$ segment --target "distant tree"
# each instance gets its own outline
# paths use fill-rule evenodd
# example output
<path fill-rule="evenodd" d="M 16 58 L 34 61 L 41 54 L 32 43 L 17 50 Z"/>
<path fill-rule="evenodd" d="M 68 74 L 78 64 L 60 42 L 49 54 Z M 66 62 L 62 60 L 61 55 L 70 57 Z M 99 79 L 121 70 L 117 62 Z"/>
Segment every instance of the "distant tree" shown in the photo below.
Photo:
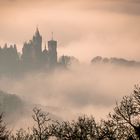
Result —
<path fill-rule="evenodd" d="M 65 67 L 69 66 L 73 64 L 77 64 L 79 62 L 78 59 L 72 56 L 68 56 L 64 55 L 60 57 L 59 60 L 59 64 L 60 64 Z"/>
<path fill-rule="evenodd" d="M 91 63 L 94 63 L 92 64 L 102 62 L 103 58 L 101 56 L 98 56 L 94 57 L 91 61 Z"/>

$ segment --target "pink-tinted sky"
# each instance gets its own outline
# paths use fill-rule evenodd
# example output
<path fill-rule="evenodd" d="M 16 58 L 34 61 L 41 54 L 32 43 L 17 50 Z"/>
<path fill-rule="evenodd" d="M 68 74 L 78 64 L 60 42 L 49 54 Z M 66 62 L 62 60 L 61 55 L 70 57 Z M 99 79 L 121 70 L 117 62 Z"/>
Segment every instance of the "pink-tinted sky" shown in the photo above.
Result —
<path fill-rule="evenodd" d="M 48 41 L 51 37 L 51 33 L 53 30 L 55 38 L 58 40 L 58 51 L 59 55 L 65 54 L 72 55 L 78 58 L 82 61 L 89 61 L 93 56 L 99 55 L 111 57 L 111 56 L 122 57 L 132 59 L 140 60 L 140 27 L 139 29 L 140 21 L 140 0 L 0 0 L 0 45 L 3 46 L 5 42 L 9 43 L 16 43 L 20 52 L 24 41 L 31 39 L 37 25 L 38 25 L 41 33 L 43 37 L 43 42 Z"/>

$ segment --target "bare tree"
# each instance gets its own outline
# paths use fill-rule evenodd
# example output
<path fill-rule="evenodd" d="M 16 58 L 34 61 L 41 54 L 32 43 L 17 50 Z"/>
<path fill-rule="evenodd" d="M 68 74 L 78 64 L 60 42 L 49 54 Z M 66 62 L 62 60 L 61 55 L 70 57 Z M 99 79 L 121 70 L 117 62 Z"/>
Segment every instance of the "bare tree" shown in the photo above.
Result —
<path fill-rule="evenodd" d="M 112 116 L 113 120 L 117 121 L 119 126 L 121 124 L 122 124 L 126 127 L 127 125 L 127 128 L 131 129 L 132 128 L 134 132 L 131 133 L 135 133 L 135 134 L 139 139 L 140 137 L 140 108 L 137 103 L 139 103 L 138 97 L 140 96 L 140 92 L 136 92 L 136 90 L 134 90 L 134 92 L 131 96 L 127 96 L 123 97 L 122 102 L 121 100 L 120 104 L 117 103 L 115 108 L 114 109 L 114 114 Z"/>
<path fill-rule="evenodd" d="M 49 138 L 51 135 L 51 131 L 50 131 L 48 123 L 50 122 L 50 118 L 47 116 L 49 115 L 47 112 L 47 114 L 41 111 L 41 109 L 35 108 L 33 109 L 34 115 L 32 116 L 34 121 L 36 122 L 36 126 L 33 127 L 33 134 L 36 140 L 45 140 L 49 139 Z"/>
<path fill-rule="evenodd" d="M 107 140 L 127 140 L 129 136 L 130 137 L 131 137 L 133 133 L 134 133 L 132 128 L 129 126 L 125 124 L 120 122 L 116 116 L 116 115 L 109 113 L 109 116 L 107 120 L 101 120 L 100 124 L 101 128 L 101 138 L 103 138 Z"/>

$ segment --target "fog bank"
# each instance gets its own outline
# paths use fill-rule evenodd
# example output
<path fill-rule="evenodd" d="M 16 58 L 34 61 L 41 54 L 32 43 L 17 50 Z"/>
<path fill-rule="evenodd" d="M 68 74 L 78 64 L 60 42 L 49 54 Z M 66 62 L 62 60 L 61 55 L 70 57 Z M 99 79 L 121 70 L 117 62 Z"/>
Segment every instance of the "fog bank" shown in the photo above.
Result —
<path fill-rule="evenodd" d="M 81 64 L 77 66 L 73 66 L 68 70 L 58 69 L 53 72 L 49 73 L 31 73 L 27 75 L 23 78 L 16 79 L 2 78 L 0 80 L 0 85 L 1 89 L 10 93 L 14 93 L 18 95 L 23 99 L 28 102 L 32 104 L 39 104 L 43 106 L 47 106 L 50 110 L 48 108 L 48 111 L 63 119 L 69 120 L 70 119 L 74 119 L 76 116 L 84 114 L 91 115 L 95 116 L 98 119 L 105 117 L 112 110 L 115 105 L 115 102 L 120 100 L 124 95 L 129 95 L 133 90 L 134 84 L 139 84 L 140 72 L 139 68 L 131 67 L 125 67 L 114 65 L 110 65 L 102 64 L 100 65 L 96 64 L 92 66 L 85 64 Z"/>

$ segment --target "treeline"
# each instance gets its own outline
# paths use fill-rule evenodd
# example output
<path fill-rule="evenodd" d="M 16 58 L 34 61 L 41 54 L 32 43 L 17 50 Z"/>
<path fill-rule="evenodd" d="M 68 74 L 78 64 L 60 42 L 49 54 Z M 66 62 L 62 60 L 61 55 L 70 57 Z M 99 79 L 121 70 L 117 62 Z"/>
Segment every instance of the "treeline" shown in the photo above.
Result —
<path fill-rule="evenodd" d="M 6 126 L 3 121 L 3 114 L 0 115 L 0 140 L 48 140 L 52 138 L 52 139 L 63 140 L 140 140 L 140 88 L 139 86 L 135 86 L 133 93 L 129 96 L 127 96 L 123 97 L 120 103 L 116 103 L 116 106 L 111 114 L 110 112 L 106 120 L 102 120 L 98 122 L 96 122 L 93 116 L 89 117 L 85 116 L 80 116 L 77 120 L 60 122 L 56 121 L 53 120 L 49 118 L 49 114 L 44 112 L 40 109 L 36 108 L 33 109 L 33 115 L 32 117 L 34 121 L 34 125 L 33 127 L 28 129 L 29 130 L 20 129 L 14 134 L 12 134 L 11 130 L 10 132 Z"/>
<path fill-rule="evenodd" d="M 140 62 L 138 61 L 131 60 L 127 60 L 123 58 L 119 58 L 113 57 L 109 58 L 105 57 L 98 56 L 94 57 L 91 61 L 92 64 L 112 64 L 116 65 L 125 66 L 132 67 L 130 66 L 136 67 L 140 67 Z"/>

